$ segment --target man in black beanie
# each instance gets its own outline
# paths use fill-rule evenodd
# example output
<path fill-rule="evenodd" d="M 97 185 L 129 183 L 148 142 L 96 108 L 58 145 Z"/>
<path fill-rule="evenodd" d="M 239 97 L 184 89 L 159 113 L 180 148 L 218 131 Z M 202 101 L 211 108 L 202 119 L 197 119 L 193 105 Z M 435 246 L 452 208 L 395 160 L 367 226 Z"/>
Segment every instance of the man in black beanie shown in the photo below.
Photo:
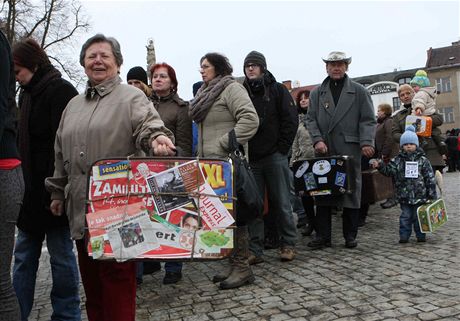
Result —
<path fill-rule="evenodd" d="M 292 182 L 288 161 L 288 154 L 296 134 L 298 125 L 298 116 L 293 99 L 285 86 L 277 82 L 275 78 L 267 69 L 267 64 L 264 55 L 256 51 L 251 51 L 244 60 L 244 67 L 245 79 L 243 84 L 247 90 L 259 116 L 259 128 L 256 134 L 249 142 L 249 160 L 260 190 L 262 198 L 267 188 L 271 214 L 276 216 L 278 234 L 280 238 L 280 257 L 282 261 L 292 261 L 295 257 L 295 246 L 297 235 L 290 199 L 290 194 Z M 264 234 L 264 222 L 261 218 L 252 221 L 249 226 L 251 255 L 249 259 L 250 264 L 255 264 L 263 262 Z"/>
<path fill-rule="evenodd" d="M 152 90 L 148 85 L 148 80 L 146 71 L 140 66 L 137 66 L 130 69 L 127 74 L 127 83 L 136 87 L 143 91 L 146 95 L 148 97 L 150 97 Z"/>

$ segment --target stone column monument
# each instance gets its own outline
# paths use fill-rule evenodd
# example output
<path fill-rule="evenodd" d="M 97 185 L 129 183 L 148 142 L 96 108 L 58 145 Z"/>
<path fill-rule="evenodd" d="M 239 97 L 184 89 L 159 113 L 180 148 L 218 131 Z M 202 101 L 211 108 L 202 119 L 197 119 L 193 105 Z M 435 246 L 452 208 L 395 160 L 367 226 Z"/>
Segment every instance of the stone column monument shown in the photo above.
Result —
<path fill-rule="evenodd" d="M 147 72 L 150 79 L 150 67 L 156 63 L 156 57 L 154 45 L 154 40 L 151 38 L 149 38 L 148 43 L 146 46 L 147 52 L 146 60 L 147 64 Z"/>

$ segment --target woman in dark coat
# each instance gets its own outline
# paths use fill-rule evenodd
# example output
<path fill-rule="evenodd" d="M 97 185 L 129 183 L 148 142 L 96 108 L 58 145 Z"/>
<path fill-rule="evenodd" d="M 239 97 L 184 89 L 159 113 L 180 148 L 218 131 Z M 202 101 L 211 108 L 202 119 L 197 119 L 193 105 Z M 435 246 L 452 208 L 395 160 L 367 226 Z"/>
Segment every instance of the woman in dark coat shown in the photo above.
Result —
<path fill-rule="evenodd" d="M 79 276 L 67 219 L 65 215 L 59 217 L 53 216 L 49 208 L 50 194 L 45 190 L 44 179 L 54 173 L 54 142 L 61 115 L 69 100 L 78 94 L 75 88 L 67 81 L 62 78 L 60 72 L 52 66 L 45 52 L 35 40 L 28 38 L 16 44 L 13 49 L 13 57 L 16 79 L 21 87 L 19 102 L 20 116 L 18 145 L 24 171 L 25 191 L 24 199 L 17 223 L 18 233 L 14 254 L 13 284 L 20 304 L 22 320 L 27 320 L 33 304 L 36 277 L 42 245 L 45 238 L 50 257 L 53 285 L 50 296 L 53 309 L 52 320 L 80 320 Z"/>
<path fill-rule="evenodd" d="M 176 147 L 180 156 L 192 157 L 192 121 L 188 114 L 189 104 L 180 98 L 177 93 L 178 82 L 175 71 L 171 66 L 166 63 L 160 63 L 152 66 L 150 70 L 151 76 L 152 94 L 150 98 L 159 114 L 166 127 L 174 134 Z M 163 284 L 170 284 L 177 283 L 182 277 L 182 262 L 165 262 L 165 276 L 163 280 Z"/>
<path fill-rule="evenodd" d="M 397 155 L 399 150 L 399 145 L 393 141 L 392 132 L 393 120 L 391 117 L 392 111 L 392 107 L 388 104 L 379 104 L 377 112 L 377 123 L 375 139 L 375 148 L 376 154 L 374 157 L 382 159 L 387 164 L 390 160 L 390 159 Z M 395 196 L 392 197 L 388 198 L 385 202 L 380 204 L 382 208 L 390 208 L 398 204 Z"/>

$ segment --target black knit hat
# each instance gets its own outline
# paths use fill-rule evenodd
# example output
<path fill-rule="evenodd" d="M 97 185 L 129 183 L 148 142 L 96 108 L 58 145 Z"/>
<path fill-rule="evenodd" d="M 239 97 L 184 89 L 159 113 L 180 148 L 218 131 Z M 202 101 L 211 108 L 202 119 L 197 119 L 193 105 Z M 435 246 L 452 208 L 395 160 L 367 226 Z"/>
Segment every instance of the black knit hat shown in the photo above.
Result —
<path fill-rule="evenodd" d="M 127 74 L 127 81 L 131 80 L 131 79 L 143 81 L 142 82 L 147 85 L 148 83 L 146 70 L 140 66 L 137 66 L 130 69 Z"/>
<path fill-rule="evenodd" d="M 265 58 L 263 54 L 257 51 L 251 51 L 246 57 L 244 61 L 244 66 L 246 66 L 251 63 L 256 64 L 263 67 L 264 70 L 267 69 L 266 59 Z"/>

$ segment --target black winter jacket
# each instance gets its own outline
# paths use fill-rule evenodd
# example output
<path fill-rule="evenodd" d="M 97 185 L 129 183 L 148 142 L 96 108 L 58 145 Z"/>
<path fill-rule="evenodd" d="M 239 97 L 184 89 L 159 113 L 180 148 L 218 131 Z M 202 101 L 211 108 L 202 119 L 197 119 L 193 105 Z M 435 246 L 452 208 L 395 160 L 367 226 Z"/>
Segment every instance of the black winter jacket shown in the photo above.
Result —
<path fill-rule="evenodd" d="M 293 143 L 298 127 L 298 116 L 295 104 L 290 94 L 285 86 L 277 82 L 273 75 L 269 71 L 265 71 L 264 80 L 253 82 L 245 78 L 244 85 L 248 92 L 259 117 L 259 127 L 257 132 L 253 138 L 249 141 L 249 159 L 251 163 L 278 152 L 287 155 Z M 267 95 L 263 95 L 267 92 Z"/>
<path fill-rule="evenodd" d="M 0 55 L 1 59 L 0 78 L 0 159 L 13 158 L 18 158 L 18 152 L 16 146 L 16 129 L 17 125 L 16 118 L 15 87 L 15 76 L 10 46 L 7 39 L 4 34 L 0 30 Z"/>
<path fill-rule="evenodd" d="M 69 101 L 78 94 L 77 90 L 66 80 L 60 78 L 53 81 L 40 93 L 32 97 L 32 104 L 29 121 L 30 152 L 31 170 L 31 177 L 29 182 L 25 182 L 26 185 L 23 205 L 20 212 L 17 224 L 18 228 L 29 233 L 36 234 L 40 234 L 55 227 L 68 225 L 67 215 L 63 215 L 56 217 L 50 211 L 50 194 L 46 191 L 44 183 L 45 178 L 53 176 L 54 170 L 54 147 L 55 135 L 60 122 L 62 113 Z M 28 85 L 22 88 L 23 91 L 30 91 L 34 86 L 44 75 L 42 71 L 38 70 L 34 75 Z M 22 99 L 22 91 L 19 100 L 19 107 L 21 107 Z"/>

